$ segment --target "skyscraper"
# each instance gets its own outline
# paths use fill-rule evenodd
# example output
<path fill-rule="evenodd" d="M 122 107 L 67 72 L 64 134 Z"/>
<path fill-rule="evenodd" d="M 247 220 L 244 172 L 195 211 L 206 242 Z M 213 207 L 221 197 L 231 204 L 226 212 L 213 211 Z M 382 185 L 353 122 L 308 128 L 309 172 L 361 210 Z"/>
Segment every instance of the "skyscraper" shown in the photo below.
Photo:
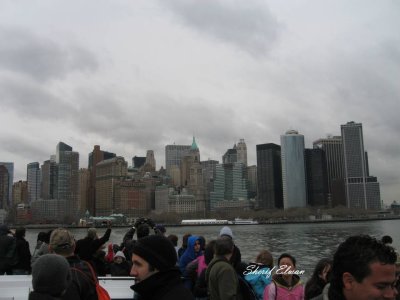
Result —
<path fill-rule="evenodd" d="M 238 144 L 236 145 L 237 155 L 237 162 L 243 163 L 245 167 L 246 166 L 247 168 L 247 147 L 245 142 L 244 139 L 240 139 Z"/>
<path fill-rule="evenodd" d="M 55 160 L 52 159 L 44 161 L 41 167 L 41 198 L 45 200 L 54 199 L 56 198 L 57 182 L 57 166 Z"/>
<path fill-rule="evenodd" d="M 342 195 L 340 186 L 342 186 L 344 182 L 344 158 L 342 136 L 329 136 L 326 138 L 322 138 L 317 140 L 313 142 L 313 149 L 321 149 L 324 151 L 325 155 L 327 169 L 328 181 L 328 204 L 331 206 L 342 205 L 346 202 Z"/>
<path fill-rule="evenodd" d="M 38 162 L 32 162 L 27 165 L 27 172 L 28 194 L 28 203 L 30 203 L 34 201 L 37 201 L 40 197 L 41 191 L 40 193 L 41 183 L 41 174 Z"/>
<path fill-rule="evenodd" d="M 349 122 L 341 126 L 341 130 L 343 142 L 344 158 L 345 189 L 347 202 L 347 207 L 352 208 L 377 209 L 381 209 L 380 191 L 379 184 L 376 177 L 369 176 L 367 157 L 364 147 L 362 123 Z"/>
<path fill-rule="evenodd" d="M 12 203 L 12 190 L 13 182 L 14 176 L 13 178 L 14 172 L 14 163 L 12 162 L 0 162 L 0 166 L 4 166 L 7 170 L 8 182 L 8 187 L 7 198 L 5 202 L 3 202 L 3 204 L 4 208 L 9 207 Z"/>
<path fill-rule="evenodd" d="M 153 170 L 155 171 L 156 169 L 156 161 L 154 155 L 154 151 L 152 150 L 147 150 L 146 156 L 146 160 L 145 163 L 146 164 L 150 165 Z"/>
<path fill-rule="evenodd" d="M 214 189 L 210 196 L 210 210 L 215 210 L 219 203 L 223 201 L 247 201 L 248 199 L 247 168 L 241 163 L 232 163 L 220 164 L 216 165 L 216 177 L 214 181 Z"/>
<path fill-rule="evenodd" d="M 123 157 L 118 156 L 113 158 L 101 161 L 97 164 L 96 179 L 96 216 L 107 216 L 113 213 L 115 205 L 115 187 L 117 183 L 126 177 L 127 173 L 127 163 Z"/>
<path fill-rule="evenodd" d="M 96 176 L 97 164 L 104 160 L 110 159 L 116 157 L 117 154 L 101 150 L 99 145 L 95 145 L 93 151 L 89 155 L 89 162 L 88 167 L 90 174 L 87 195 L 87 203 L 85 204 L 82 203 L 81 206 L 85 206 L 91 215 L 96 216 Z"/>
<path fill-rule="evenodd" d="M 305 162 L 306 174 L 307 196 L 307 204 L 311 206 L 328 206 L 328 187 L 327 166 L 325 156 L 325 152 L 321 149 L 305 149 Z"/>
<path fill-rule="evenodd" d="M 10 178 L 9 173 L 7 169 L 4 165 L 0 165 L 0 209 L 8 209 L 10 205 L 8 204 L 9 192 L 9 182 Z"/>
<path fill-rule="evenodd" d="M 182 159 L 188 152 L 191 148 L 191 145 L 178 145 L 172 144 L 174 145 L 167 145 L 165 148 L 165 161 L 167 174 L 170 175 L 171 167 L 173 166 L 177 166 L 180 170 Z"/>
<path fill-rule="evenodd" d="M 266 144 L 256 145 L 257 163 L 257 182 L 258 204 L 260 208 L 269 209 L 283 208 L 282 174 L 281 159 L 281 146 L 271 143 Z"/>
<path fill-rule="evenodd" d="M 282 173 L 284 208 L 286 209 L 294 207 L 306 207 L 306 185 L 305 178 L 304 155 L 304 136 L 293 130 L 289 130 L 283 135 L 281 135 L 281 151 Z"/>
<path fill-rule="evenodd" d="M 68 219 L 75 220 L 78 216 L 78 205 L 79 169 L 79 153 L 72 151 L 72 147 L 62 142 L 59 142 L 56 149 L 57 178 L 57 200 L 65 200 L 66 206 L 65 217 Z"/>

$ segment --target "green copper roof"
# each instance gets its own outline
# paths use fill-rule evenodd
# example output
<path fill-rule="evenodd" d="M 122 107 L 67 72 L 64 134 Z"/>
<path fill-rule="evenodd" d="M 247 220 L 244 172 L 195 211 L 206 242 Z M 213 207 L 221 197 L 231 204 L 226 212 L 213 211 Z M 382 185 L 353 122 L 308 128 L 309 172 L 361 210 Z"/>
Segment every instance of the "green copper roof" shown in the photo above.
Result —
<path fill-rule="evenodd" d="M 193 135 L 193 141 L 191 146 L 191 150 L 198 150 L 198 147 L 195 140 L 195 138 Z"/>

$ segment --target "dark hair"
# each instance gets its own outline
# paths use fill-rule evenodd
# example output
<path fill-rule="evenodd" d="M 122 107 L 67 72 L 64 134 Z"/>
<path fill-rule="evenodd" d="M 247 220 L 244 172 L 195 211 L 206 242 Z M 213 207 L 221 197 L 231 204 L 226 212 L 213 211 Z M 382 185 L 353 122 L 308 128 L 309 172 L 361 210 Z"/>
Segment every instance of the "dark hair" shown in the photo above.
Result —
<path fill-rule="evenodd" d="M 188 239 L 191 235 L 190 233 L 187 233 L 183 235 L 182 240 L 182 248 L 186 248 L 187 247 Z"/>
<path fill-rule="evenodd" d="M 148 224 L 146 223 L 142 223 L 144 224 L 140 224 L 137 229 L 137 238 L 140 239 L 144 237 L 149 236 L 150 232 L 150 228 Z"/>
<path fill-rule="evenodd" d="M 229 254 L 233 252 L 234 244 L 231 238 L 225 236 L 221 236 L 216 240 L 215 247 L 215 254 L 218 255 L 224 255 Z"/>
<path fill-rule="evenodd" d="M 172 242 L 174 246 L 177 246 L 178 238 L 176 235 L 172 234 L 169 234 L 167 238 Z"/>
<path fill-rule="evenodd" d="M 208 265 L 211 261 L 212 260 L 214 255 L 215 249 L 216 240 L 211 240 L 206 246 L 204 252 L 204 256 L 206 265 Z"/>
<path fill-rule="evenodd" d="M 348 272 L 354 277 L 357 282 L 361 282 L 366 277 L 370 274 L 371 270 L 369 265 L 375 262 L 379 262 L 383 264 L 395 264 L 397 257 L 393 248 L 370 236 L 366 235 L 358 235 L 347 238 L 344 242 L 340 244 L 334 256 L 332 268 L 331 288 L 329 290 L 329 297 L 336 300 L 337 295 L 334 295 L 335 291 L 342 291 L 343 287 L 343 282 L 342 277 L 343 273 Z"/>
<path fill-rule="evenodd" d="M 329 282 L 330 278 L 331 270 L 329 270 L 326 279 L 326 281 L 321 278 L 320 276 L 325 268 L 328 266 L 332 266 L 332 260 L 328 258 L 324 258 L 320 260 L 319 260 L 314 269 L 313 273 L 311 277 L 307 282 L 305 286 L 305 299 L 311 299 L 321 294 L 325 285 Z"/>
<path fill-rule="evenodd" d="M 285 258 L 289 258 L 292 262 L 294 267 L 296 267 L 296 259 L 291 255 L 287 253 L 283 253 L 283 255 L 282 253 L 278 259 L 278 267 L 280 264 L 281 259 Z"/>
<path fill-rule="evenodd" d="M 39 232 L 37 237 L 37 241 L 45 242 L 47 233 L 43 232 Z"/>
<path fill-rule="evenodd" d="M 23 238 L 25 236 L 26 230 L 24 227 L 18 227 L 17 229 L 16 227 L 15 236 L 17 238 Z"/>
<path fill-rule="evenodd" d="M 383 244 L 392 244 L 393 242 L 393 240 L 391 236 L 386 235 L 384 236 L 383 236 L 381 240 Z"/>

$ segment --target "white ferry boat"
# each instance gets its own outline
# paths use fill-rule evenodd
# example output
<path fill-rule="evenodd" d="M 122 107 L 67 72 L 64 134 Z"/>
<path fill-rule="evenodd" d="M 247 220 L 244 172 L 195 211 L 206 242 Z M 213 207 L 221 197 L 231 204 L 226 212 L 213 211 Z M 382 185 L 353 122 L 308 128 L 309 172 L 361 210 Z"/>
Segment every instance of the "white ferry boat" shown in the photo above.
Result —
<path fill-rule="evenodd" d="M 181 221 L 181 225 L 221 225 L 228 224 L 228 220 L 209 219 L 192 219 L 188 220 L 183 220 Z"/>
<path fill-rule="evenodd" d="M 231 220 L 229 224 L 236 225 L 255 225 L 259 224 L 258 221 L 256 221 L 252 219 L 247 219 L 235 218 L 232 222 Z"/>

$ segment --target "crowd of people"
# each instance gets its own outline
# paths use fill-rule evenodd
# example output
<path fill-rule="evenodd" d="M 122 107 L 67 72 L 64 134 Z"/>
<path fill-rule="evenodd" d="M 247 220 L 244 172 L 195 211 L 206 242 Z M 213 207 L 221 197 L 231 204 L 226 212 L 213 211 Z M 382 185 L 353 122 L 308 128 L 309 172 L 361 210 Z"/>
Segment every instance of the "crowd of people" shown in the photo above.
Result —
<path fill-rule="evenodd" d="M 261 250 L 253 262 L 242 262 L 240 249 L 235 245 L 233 231 L 227 225 L 221 229 L 215 239 L 207 241 L 204 237 L 188 234 L 184 234 L 180 248 L 178 244 L 178 237 L 173 234 L 167 235 L 165 227 L 156 225 L 152 220 L 141 218 L 128 230 L 120 244 L 108 244 L 111 232 L 111 225 L 101 237 L 95 228 L 89 228 L 86 237 L 77 241 L 68 229 L 60 228 L 38 234 L 36 248 L 31 256 L 24 228 L 18 228 L 12 233 L 6 225 L 0 225 L 0 274 L 16 275 L 31 274 L 33 290 L 29 296 L 29 300 L 42 299 L 100 299 L 96 276 L 130 276 L 135 278 L 135 284 L 131 287 L 135 292 L 134 299 L 141 300 L 195 299 L 200 300 L 279 300 L 283 299 L 294 300 L 324 299 L 335 300 L 399 299 L 400 277 L 400 257 L 391 246 L 392 240 L 388 235 L 379 240 L 367 235 L 350 236 L 338 246 L 332 258 L 322 258 L 316 265 L 313 273 L 304 285 L 301 278 L 305 271 L 296 269 L 297 261 L 293 253 L 283 253 L 275 260 L 272 254 L 266 249 Z"/>

